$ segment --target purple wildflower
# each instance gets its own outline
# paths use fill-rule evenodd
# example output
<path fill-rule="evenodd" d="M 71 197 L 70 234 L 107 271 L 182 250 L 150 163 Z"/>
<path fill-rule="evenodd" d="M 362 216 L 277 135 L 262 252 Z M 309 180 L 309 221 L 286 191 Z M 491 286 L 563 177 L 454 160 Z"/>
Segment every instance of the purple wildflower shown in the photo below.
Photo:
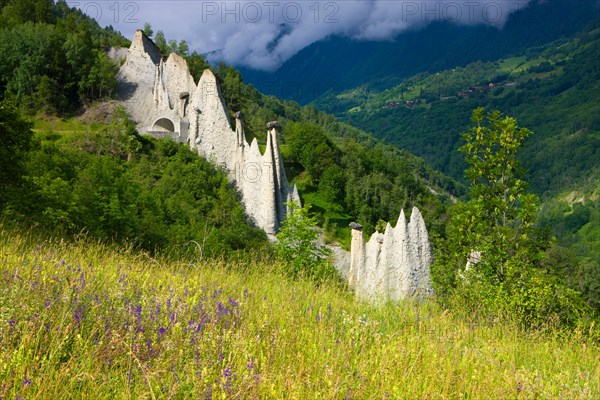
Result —
<path fill-rule="evenodd" d="M 85 311 L 85 306 L 81 305 L 75 310 L 74 314 L 74 318 L 75 322 L 79 324 L 80 322 L 83 318 Z"/>
<path fill-rule="evenodd" d="M 208 387 L 207 387 L 204 395 L 204 399 L 211 400 L 212 400 L 212 385 L 208 385 Z"/>
<path fill-rule="evenodd" d="M 141 305 L 137 305 L 134 310 L 135 315 L 138 320 L 141 319 L 142 308 Z"/>
<path fill-rule="evenodd" d="M 225 379 L 224 390 L 229 393 L 231 394 L 231 388 L 232 372 L 230 368 L 228 366 L 223 372 L 223 376 Z"/>

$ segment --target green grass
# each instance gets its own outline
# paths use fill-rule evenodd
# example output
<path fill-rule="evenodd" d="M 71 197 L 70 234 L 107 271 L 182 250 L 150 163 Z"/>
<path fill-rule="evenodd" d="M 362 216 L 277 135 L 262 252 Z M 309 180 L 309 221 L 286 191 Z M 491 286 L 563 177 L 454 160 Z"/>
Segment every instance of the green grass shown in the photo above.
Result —
<path fill-rule="evenodd" d="M 122 249 L 82 240 L 76 243 L 37 239 L 0 228 L 0 398 L 112 398 L 279 398 L 344 399 L 388 398 L 411 399 L 494 398 L 592 399 L 600 397 L 600 352 L 597 344 L 580 332 L 558 333 L 524 332 L 513 325 L 494 324 L 463 317 L 431 303 L 408 303 L 375 307 L 359 301 L 337 283 L 317 287 L 307 281 L 291 281 L 283 277 L 276 266 L 256 264 L 227 265 L 217 261 L 192 265 L 167 264 L 129 249 Z"/>
<path fill-rule="evenodd" d="M 329 226 L 327 227 L 331 232 L 335 241 L 345 249 L 350 250 L 351 233 L 348 227 L 349 223 L 352 222 L 352 217 L 343 210 L 342 207 L 323 198 L 318 192 L 306 190 L 303 190 L 303 201 L 305 205 L 309 206 L 312 212 L 317 211 L 321 212 L 323 216 L 323 221 L 319 221 L 322 226 L 325 219 L 329 219 Z"/>
<path fill-rule="evenodd" d="M 94 123 L 88 124 L 76 118 L 67 118 L 47 117 L 43 118 L 39 117 L 34 119 L 34 123 L 33 130 L 37 132 L 42 132 L 49 131 L 62 133 L 79 132 L 84 132 L 92 130 L 99 130 L 100 125 Z"/>
<path fill-rule="evenodd" d="M 520 56 L 518 57 L 513 57 L 504 59 L 500 61 L 500 65 L 499 70 L 505 72 L 512 72 L 527 61 L 527 57 L 525 56 Z"/>

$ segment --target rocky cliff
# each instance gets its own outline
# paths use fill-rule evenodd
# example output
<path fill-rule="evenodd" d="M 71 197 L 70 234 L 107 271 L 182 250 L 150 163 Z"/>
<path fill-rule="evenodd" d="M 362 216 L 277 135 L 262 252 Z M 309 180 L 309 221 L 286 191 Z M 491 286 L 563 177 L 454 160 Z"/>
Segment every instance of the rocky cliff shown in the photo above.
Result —
<path fill-rule="evenodd" d="M 187 143 L 200 154 L 223 168 L 239 190 L 248 216 L 255 224 L 271 236 L 276 233 L 286 214 L 285 201 L 300 201 L 296 188 L 288 185 L 278 144 L 278 124 L 269 122 L 266 149 L 262 154 L 255 138 L 250 144 L 245 139 L 242 115 L 235 114 L 235 131 L 231 126 L 229 114 L 220 91 L 217 79 L 209 69 L 205 70 L 197 85 L 190 73 L 186 61 L 181 57 L 173 53 L 164 61 L 159 49 L 140 29 L 135 34 L 125 62 L 119 71 L 120 94 L 126 109 L 137 125 L 139 132 L 159 137 L 170 137 L 182 143 Z"/>

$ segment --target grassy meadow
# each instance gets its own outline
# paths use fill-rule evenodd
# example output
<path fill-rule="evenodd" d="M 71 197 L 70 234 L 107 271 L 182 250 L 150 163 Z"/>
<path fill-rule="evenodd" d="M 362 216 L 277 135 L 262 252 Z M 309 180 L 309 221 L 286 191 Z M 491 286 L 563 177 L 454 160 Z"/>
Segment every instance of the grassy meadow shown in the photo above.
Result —
<path fill-rule="evenodd" d="M 433 302 L 375 306 L 358 301 L 342 285 L 333 283 L 317 287 L 309 281 L 293 281 L 285 277 L 277 266 L 250 262 L 236 264 L 214 261 L 192 264 L 167 263 L 131 249 L 118 248 L 83 239 L 75 242 L 38 238 L 0 228 L 0 399 L 63 399 L 67 398 L 154 399 L 172 398 L 183 399 L 261 398 L 286 399 L 487 399 L 600 399 L 600 351 L 596 332 L 525 331 L 514 325 L 487 322 L 462 316 Z"/>

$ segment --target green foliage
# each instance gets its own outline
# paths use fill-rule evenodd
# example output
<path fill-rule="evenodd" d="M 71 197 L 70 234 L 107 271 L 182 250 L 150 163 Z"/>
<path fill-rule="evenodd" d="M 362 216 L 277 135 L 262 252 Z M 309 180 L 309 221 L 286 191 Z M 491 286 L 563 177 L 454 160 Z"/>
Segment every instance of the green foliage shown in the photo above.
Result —
<path fill-rule="evenodd" d="M 560 194 L 546 201 L 541 208 L 539 215 L 540 226 L 552 231 L 556 236 L 558 245 L 547 255 L 548 263 L 548 268 L 555 268 L 561 275 L 565 277 L 570 287 L 581 292 L 584 298 L 589 305 L 600 311 L 600 288 L 598 284 L 600 280 L 600 204 L 598 196 L 598 186 L 591 191 L 583 189 Z"/>
<path fill-rule="evenodd" d="M 150 251 L 171 250 L 175 256 L 196 257 L 230 255 L 239 250 L 264 246 L 267 242 L 263 232 L 250 226 L 246 221 L 235 191 L 230 187 L 226 176 L 186 147 L 169 140 L 158 141 L 138 136 L 133 125 L 122 110 L 117 113 L 113 123 L 99 129 L 62 135 L 47 131 L 37 134 L 26 164 L 25 184 L 20 192 L 2 212 L 12 220 L 25 225 L 35 225 L 40 229 L 70 236 L 83 231 L 94 237 L 118 241 L 127 241 Z"/>
<path fill-rule="evenodd" d="M 318 185 L 324 172 L 338 163 L 341 155 L 339 151 L 331 142 L 327 137 L 321 127 L 313 123 L 299 122 L 297 123 L 291 123 L 286 126 L 285 134 L 286 142 L 289 147 L 290 161 L 299 163 L 304 170 L 306 175 L 305 179 L 312 184 Z M 335 175 L 339 175 L 339 171 L 335 172 L 331 171 L 332 176 L 328 178 L 335 180 Z"/>
<path fill-rule="evenodd" d="M 85 98 L 89 100 L 94 100 L 98 99 L 111 98 L 116 94 L 117 82 L 115 78 L 117 71 L 117 66 L 108 57 L 104 51 L 95 51 L 91 54 L 96 60 L 90 68 L 88 73 L 79 83 L 79 93 Z"/>
<path fill-rule="evenodd" d="M 476 249 L 485 253 L 485 263 L 492 268 L 497 279 L 502 282 L 505 278 L 504 266 L 509 260 L 517 259 L 526 264 L 537 262 L 545 246 L 535 240 L 532 222 L 537 210 L 537 197 L 526 192 L 526 183 L 522 180 L 517 153 L 531 132 L 527 129 L 518 127 L 515 119 L 502 116 L 499 111 L 494 111 L 485 116 L 482 107 L 473 112 L 472 120 L 476 126 L 462 136 L 466 143 L 460 149 L 465 155 L 469 167 L 465 173 L 471 184 L 471 199 L 461 214 L 457 213 L 455 217 L 459 227 L 456 237 L 461 239 L 462 247 Z"/>
<path fill-rule="evenodd" d="M 288 213 L 277 235 L 277 252 L 283 263 L 287 273 L 296 278 L 300 277 L 314 280 L 319 283 L 337 277 L 337 273 L 329 261 L 332 254 L 331 250 L 318 243 L 319 235 L 317 229 L 316 221 L 308 215 L 308 209 L 299 207 L 296 202 L 287 202 Z"/>
<path fill-rule="evenodd" d="M 154 37 L 154 42 L 161 52 L 165 57 L 168 56 L 169 50 L 165 36 L 161 29 L 156 34 L 155 39 Z"/>
<path fill-rule="evenodd" d="M 197 83 L 199 81 L 202 74 L 204 70 L 210 67 L 210 66 L 203 56 L 195 51 L 185 57 L 187 63 L 191 74 Z"/>
<path fill-rule="evenodd" d="M 13 1 L 8 1 L 1 7 L 0 21 L 2 21 L 4 26 L 12 26 L 28 22 L 41 23 L 52 23 L 54 19 L 53 6 L 53 0 L 15 0 Z"/>
<path fill-rule="evenodd" d="M 177 42 L 177 40 L 167 40 L 162 30 L 158 30 L 156 34 L 154 41 L 155 45 L 158 47 L 164 58 L 167 58 L 171 53 L 175 53 L 183 57 L 187 57 L 189 54 L 189 47 L 186 41 L 184 40 Z"/>
<path fill-rule="evenodd" d="M 232 112 L 243 111 L 247 103 L 253 100 L 252 94 L 250 92 L 254 89 L 250 87 L 248 88 L 244 84 L 242 76 L 240 72 L 231 66 L 227 66 L 224 62 L 220 62 L 217 67 L 215 73 L 219 80 L 221 87 L 224 99 L 228 107 Z M 263 121 L 262 123 L 261 132 L 263 130 L 265 121 Z M 251 127 L 249 133 L 254 133 Z"/>
<path fill-rule="evenodd" d="M 371 136 L 347 125 L 339 123 L 334 117 L 320 112 L 314 107 L 309 106 L 301 107 L 296 103 L 261 94 L 253 86 L 244 84 L 241 74 L 233 68 L 220 63 L 215 72 L 221 84 L 223 96 L 230 111 L 242 111 L 247 138 L 256 137 L 262 145 L 265 139 L 265 121 L 277 120 L 283 126 L 280 141 L 286 172 L 289 180 L 297 184 L 305 203 L 311 206 L 311 213 L 320 225 L 327 222 L 328 228 L 326 233 L 329 239 L 337 241 L 348 247 L 350 240 L 349 221 L 359 220 L 367 232 L 372 232 L 378 220 L 396 220 L 401 208 L 409 208 L 416 205 L 422 210 L 434 235 L 441 234 L 448 192 L 459 196 L 464 193 L 464 188 L 452 180 L 433 170 L 423 161 L 402 150 L 376 142 Z"/>
<path fill-rule="evenodd" d="M 31 128 L 31 124 L 22 119 L 15 107 L 6 101 L 0 101 L 0 207 L 2 207 L 11 193 L 17 189 L 17 185 L 21 182 L 24 169 L 24 162 L 29 149 L 32 135 Z"/>
<path fill-rule="evenodd" d="M 530 133 L 527 129 L 519 128 L 515 119 L 502 116 L 497 110 L 485 115 L 482 108 L 474 110 L 472 120 L 475 126 L 462 136 L 466 143 L 461 148 L 469 165 L 466 173 L 471 183 L 471 200 L 454 208 L 449 227 L 446 252 L 437 262 L 437 269 L 451 268 L 458 273 L 454 278 L 456 299 L 462 299 L 466 307 L 481 307 L 488 312 L 492 310 L 502 310 L 519 319 L 524 323 L 538 326 L 552 322 L 573 324 L 588 311 L 577 292 L 565 286 L 555 269 L 544 269 L 541 261 L 550 243 L 543 233 L 534 227 L 533 222 L 537 210 L 536 197 L 526 192 L 526 184 L 521 178 L 517 153 Z M 480 254 L 480 260 L 471 260 L 471 264 L 465 268 L 466 261 L 473 256 L 473 252 Z M 453 278 L 446 273 L 440 283 L 451 283 Z"/>
<path fill-rule="evenodd" d="M 594 259 L 588 258 L 584 258 L 578 265 L 576 277 L 578 284 L 576 288 L 581 292 L 589 306 L 594 308 L 600 314 L 600 263 Z"/>
<path fill-rule="evenodd" d="M 468 165 L 457 150 L 462 145 L 459 133 L 468 129 L 468 118 L 474 108 L 499 109 L 515 117 L 537 133 L 525 142 L 517 155 L 518 159 L 526 169 L 532 192 L 542 196 L 544 201 L 538 214 L 539 226 L 555 235 L 560 246 L 569 248 L 575 258 L 569 273 L 563 272 L 549 260 L 544 261 L 549 274 L 558 274 L 561 278 L 595 276 L 595 267 L 586 268 L 592 273 L 577 274 L 584 266 L 600 265 L 600 217 L 596 190 L 600 169 L 595 149 L 600 147 L 598 127 L 600 80 L 596 61 L 599 57 L 599 31 L 595 22 L 582 32 L 504 59 L 490 62 L 478 62 L 436 73 L 421 73 L 405 80 L 397 86 L 378 92 L 364 86 L 344 93 L 323 97 L 317 102 L 322 109 L 334 112 L 343 120 L 374 133 L 378 137 L 423 157 L 435 167 L 459 180 Z M 442 262 L 446 255 L 443 250 L 437 250 L 440 265 L 454 264 L 452 269 L 434 268 L 432 277 L 438 284 L 438 294 L 455 285 L 455 271 L 463 267 L 470 250 L 463 246 L 461 256 Z M 567 280 L 569 287 L 582 293 L 588 304 L 595 304 L 597 281 Z M 459 205 L 453 212 L 466 220 L 475 218 L 474 209 L 465 212 Z M 358 192 L 356 206 L 361 207 L 363 198 L 368 198 L 369 191 Z M 523 206 L 536 199 L 523 196 Z M 525 207 L 526 217 L 530 220 L 534 213 Z M 404 106 L 408 100 L 415 102 L 412 107 Z M 586 199 L 573 202 L 572 197 Z M 386 187 L 383 179 L 379 186 Z"/>
<path fill-rule="evenodd" d="M 147 22 L 145 24 L 144 22 L 143 32 L 151 39 L 154 33 L 154 32 L 151 26 L 152 25 Z"/>
<path fill-rule="evenodd" d="M 437 219 L 443 212 L 443 201 L 433 195 L 429 187 L 440 193 L 455 185 L 452 181 L 434 172 L 409 154 L 376 144 L 354 129 L 340 124 L 334 118 L 318 112 L 314 107 L 301 107 L 296 103 L 260 94 L 250 85 L 245 84 L 239 71 L 222 64 L 213 69 L 220 82 L 224 98 L 230 111 L 242 111 L 248 137 L 256 136 L 260 141 L 265 139 L 265 121 L 279 120 L 284 127 L 281 139 L 287 175 L 296 180 L 312 206 L 313 215 L 320 224 L 328 221 L 328 235 L 349 245 L 349 231 L 346 227 L 350 220 L 360 220 L 369 231 L 379 219 L 396 219 L 400 208 L 418 205 L 429 219 Z M 104 54 L 104 47 L 120 44 L 118 36 L 110 29 L 102 29 L 76 9 L 70 9 L 65 2 L 59 1 L 51 7 L 56 18 L 45 22 L 33 21 L 6 26 L 0 29 L 0 93 L 17 101 L 24 109 L 62 115 L 92 101 L 112 96 L 116 87 L 115 74 L 116 68 Z M 92 202 L 85 194 L 87 188 L 73 192 L 72 186 L 81 169 L 81 161 L 67 147 L 64 139 L 39 136 L 40 148 L 33 153 L 31 171 L 54 171 L 55 175 L 41 177 L 33 173 L 28 179 L 29 184 L 41 197 L 39 205 L 31 203 L 31 216 L 40 215 L 46 227 L 56 222 L 57 229 L 73 232 L 82 227 L 88 213 L 90 226 L 95 235 L 107 234 L 115 239 L 130 235 L 140 226 L 133 222 L 140 216 L 123 205 L 138 197 L 141 189 L 133 185 L 125 190 L 108 189 L 97 196 L 112 196 L 112 203 L 104 204 L 75 212 L 74 201 Z M 98 156 L 114 156 L 115 160 L 105 160 L 88 173 L 92 177 L 105 171 L 113 176 L 128 175 L 128 169 L 141 163 L 153 152 L 152 146 L 131 133 L 121 135 L 114 133 L 131 129 L 106 127 L 104 134 L 73 138 L 83 150 Z M 204 58 L 196 52 L 190 54 L 186 41 L 167 40 L 162 31 L 157 31 L 153 39 L 166 57 L 172 51 L 184 56 L 195 79 L 209 66 Z M 144 232 L 155 239 L 144 240 L 145 248 L 164 241 L 149 228 Z M 201 222 L 198 231 L 217 236 L 217 232 Z M 29 215 L 23 209 L 10 211 L 15 215 Z M 51 165 L 32 166 L 41 159 Z M 234 235 L 229 235 L 227 241 L 240 242 Z M 117 210 L 124 212 L 123 219 L 116 218 Z M 119 166 L 123 161 L 128 165 L 124 170 Z M 60 190 L 66 190 L 68 194 L 61 197 Z M 43 198 L 49 203 L 45 210 Z"/>
<path fill-rule="evenodd" d="M 512 57 L 483 63 L 479 62 L 434 73 L 421 73 L 405 79 L 398 85 L 379 92 L 362 87 L 343 93 L 324 97 L 318 101 L 320 108 L 359 128 L 372 132 L 375 136 L 424 158 L 434 167 L 456 179 L 462 179 L 466 165 L 457 149 L 461 146 L 459 133 L 468 128 L 468 118 L 474 108 L 497 109 L 513 116 L 537 133 L 524 145 L 519 157 L 527 169 L 532 190 L 539 195 L 552 195 L 567 189 L 576 189 L 598 180 L 600 170 L 594 150 L 600 146 L 599 124 L 600 106 L 597 95 L 600 91 L 600 77 L 596 61 L 600 56 L 600 39 L 596 24 L 592 24 L 588 29 L 567 39 L 563 39 Z M 536 65 L 548 70 L 548 65 L 552 66 L 552 71 L 534 72 Z M 412 108 L 404 106 L 407 100 L 416 102 Z M 495 84 L 495 89 L 489 89 L 490 82 Z"/>
<path fill-rule="evenodd" d="M 113 96 L 116 88 L 116 67 L 105 54 L 105 47 L 126 44 L 125 40 L 110 28 L 101 29 L 96 22 L 76 9 L 70 9 L 63 0 L 54 4 L 50 1 L 26 2 L 10 2 L 2 8 L 2 14 L 12 22 L 0 26 L 0 98 L 11 98 L 25 111 L 31 113 L 39 110 L 49 113 L 64 113 L 80 107 L 82 103 Z M 22 7 L 33 14 L 19 12 Z"/>

